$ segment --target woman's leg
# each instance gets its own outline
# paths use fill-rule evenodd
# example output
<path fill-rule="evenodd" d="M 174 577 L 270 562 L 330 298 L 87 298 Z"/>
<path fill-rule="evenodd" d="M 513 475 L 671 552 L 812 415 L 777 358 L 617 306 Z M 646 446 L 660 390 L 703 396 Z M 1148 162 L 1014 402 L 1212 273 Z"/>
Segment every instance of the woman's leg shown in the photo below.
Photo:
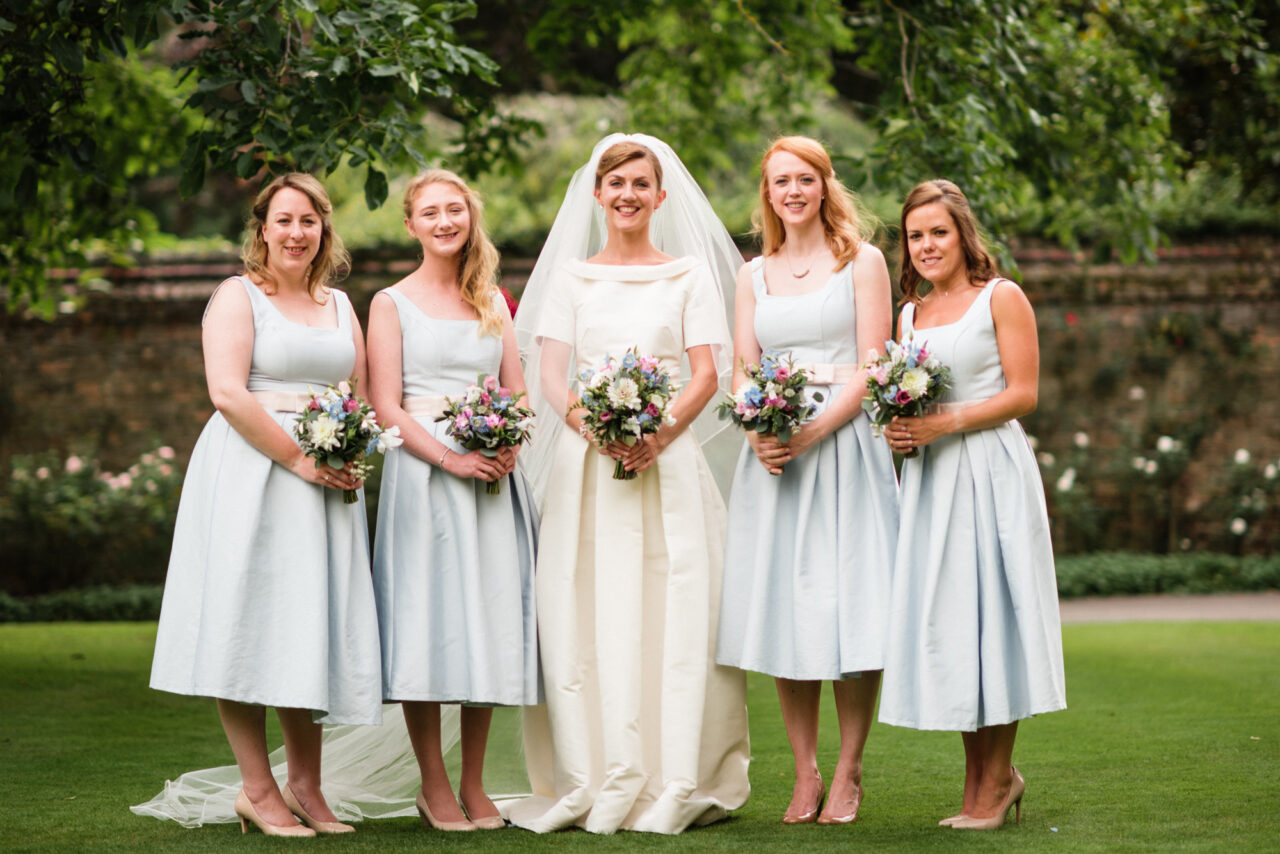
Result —
<path fill-rule="evenodd" d="M 841 738 L 840 753 L 827 802 L 822 814 L 824 819 L 843 823 L 856 818 L 862 795 L 862 760 L 864 748 L 874 716 L 874 709 L 881 678 L 881 671 L 866 671 L 860 677 L 834 681 L 833 690 Z"/>
<path fill-rule="evenodd" d="M 441 737 L 440 704 L 435 702 L 402 702 L 406 725 L 412 746 L 418 762 L 422 779 L 422 793 L 432 816 L 440 822 L 464 822 L 465 818 L 453 792 L 443 761 Z"/>
<path fill-rule="evenodd" d="M 499 816 L 499 812 L 484 790 L 483 773 L 486 748 L 493 709 L 463 706 L 461 710 L 461 737 L 462 763 L 459 795 L 469 817 L 474 821 L 481 819 Z"/>
<path fill-rule="evenodd" d="M 218 698 L 217 705 L 222 723 L 242 777 L 244 792 L 263 821 L 276 826 L 296 825 L 297 821 L 285 805 L 271 772 L 266 741 L 265 722 L 265 708 Z"/>
<path fill-rule="evenodd" d="M 968 785 L 966 781 L 966 813 L 975 818 L 987 818 L 996 815 L 1004 803 L 1013 783 L 1012 754 L 1018 725 L 1016 721 L 1009 724 L 981 728 L 977 733 L 964 735 L 976 735 L 981 753 L 980 780 L 971 806 L 968 799 Z"/>
<path fill-rule="evenodd" d="M 816 758 L 821 682 L 775 678 L 776 684 L 785 725 L 794 756 L 795 768 L 795 781 L 792 798 L 784 817 L 784 821 L 813 820 L 816 816 L 823 793 L 823 785 Z"/>
<path fill-rule="evenodd" d="M 336 822 L 337 818 L 328 806 L 321 789 L 321 765 L 322 725 L 314 722 L 311 710 L 292 708 L 278 708 L 277 712 L 281 725 L 288 768 L 288 787 L 300 805 L 316 822 Z"/>

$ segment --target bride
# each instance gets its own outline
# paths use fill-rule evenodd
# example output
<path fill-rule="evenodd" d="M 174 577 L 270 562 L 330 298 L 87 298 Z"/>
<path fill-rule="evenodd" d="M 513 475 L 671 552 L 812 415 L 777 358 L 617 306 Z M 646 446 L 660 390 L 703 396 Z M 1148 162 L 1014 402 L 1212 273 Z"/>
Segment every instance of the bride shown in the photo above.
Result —
<path fill-rule="evenodd" d="M 669 147 L 653 137 L 613 135 L 598 143 L 588 164 L 576 173 L 521 303 L 516 326 L 534 386 L 540 433 L 525 463 L 542 509 L 537 575 L 538 622 L 546 704 L 525 711 L 525 745 L 533 797 L 506 804 L 503 811 L 514 824 L 541 832 L 577 825 L 600 834 L 623 829 L 670 833 L 722 818 L 747 798 L 748 741 L 743 673 L 714 663 L 725 516 L 724 505 L 694 432 L 689 429 L 728 373 L 731 348 L 720 281 L 729 281 L 741 257 L 695 183 Z M 671 409 L 676 421 L 632 446 L 616 443 L 598 447 L 587 435 L 570 378 L 636 346 L 676 374 L 689 365 Z M 639 475 L 633 480 L 613 479 L 615 459 Z"/>
<path fill-rule="evenodd" d="M 748 736 L 743 672 L 714 664 L 726 510 L 696 437 L 714 431 L 714 416 L 697 417 L 730 373 L 729 313 L 721 283 L 732 281 L 743 259 L 695 182 L 667 144 L 649 136 L 616 134 L 598 142 L 588 163 L 576 173 L 521 300 L 515 327 L 538 416 L 538 434 L 520 458 L 542 512 L 536 593 L 546 704 L 524 709 L 524 743 L 532 795 L 498 804 L 504 815 L 517 825 L 541 832 L 577 825 L 602 834 L 624 829 L 671 833 L 720 819 L 748 798 Z M 687 366 L 673 409 L 677 422 L 635 446 L 597 448 L 577 432 L 582 419 L 568 379 L 584 368 L 634 347 L 660 358 L 674 373 Z M 418 772 L 397 707 L 386 707 L 383 727 L 335 727 L 325 731 L 326 787 L 339 818 L 413 816 Z M 135 812 L 192 825 L 229 819 L 239 776 L 233 766 L 185 774 Z M 640 474 L 633 480 L 613 480 L 614 458 Z M 457 736 L 457 718 L 445 715 L 445 751 Z"/>

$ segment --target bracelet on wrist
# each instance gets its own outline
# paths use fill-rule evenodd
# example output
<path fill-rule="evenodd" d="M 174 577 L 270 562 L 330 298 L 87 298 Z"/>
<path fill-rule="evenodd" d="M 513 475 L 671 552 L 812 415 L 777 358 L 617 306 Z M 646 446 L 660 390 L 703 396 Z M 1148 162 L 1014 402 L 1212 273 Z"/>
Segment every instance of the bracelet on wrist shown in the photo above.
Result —
<path fill-rule="evenodd" d="M 444 469 L 444 461 L 447 456 L 452 450 L 448 448 L 445 448 L 440 457 L 437 464 L 440 468 Z"/>

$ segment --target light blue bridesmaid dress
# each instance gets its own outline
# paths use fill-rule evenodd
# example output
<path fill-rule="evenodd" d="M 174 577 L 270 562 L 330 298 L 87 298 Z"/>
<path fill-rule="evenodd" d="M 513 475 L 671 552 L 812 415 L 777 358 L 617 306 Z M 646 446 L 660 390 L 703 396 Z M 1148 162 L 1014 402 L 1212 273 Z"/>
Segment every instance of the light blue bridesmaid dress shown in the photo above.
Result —
<path fill-rule="evenodd" d="M 773 476 L 761 466 L 749 445 L 743 446 L 731 492 L 716 662 L 790 679 L 829 680 L 883 667 L 891 572 L 898 521 L 896 477 L 887 443 L 872 436 L 868 419 L 861 413 Z M 860 362 L 851 263 L 836 271 L 819 290 L 794 297 L 768 294 L 760 257 L 750 267 L 756 303 L 754 330 L 761 349 L 789 354 L 797 363 L 855 365 Z M 843 384 L 809 385 L 824 394 L 823 409 L 844 388 Z"/>
<path fill-rule="evenodd" d="M 374 576 L 383 654 L 383 697 L 389 701 L 433 701 L 515 706 L 536 703 L 539 698 L 533 566 L 536 543 L 534 507 L 524 479 L 518 472 L 503 479 L 499 495 L 487 494 L 485 480 L 458 478 L 400 447 L 386 454 L 380 493 L 374 552 Z M 431 318 L 397 290 L 386 289 L 400 316 L 404 397 L 460 397 L 481 371 L 498 376 L 502 355 L 502 337 L 478 333 L 480 321 Z M 467 453 L 430 416 L 418 416 L 416 420 L 438 440 L 459 453 Z"/>
<path fill-rule="evenodd" d="M 895 563 L 889 641 L 879 715 L 882 722 L 919 729 L 971 731 L 1065 708 L 1064 669 L 1053 554 L 1043 488 L 1036 460 L 1020 423 L 1012 420 L 993 428 L 946 436 L 922 448 L 919 456 L 903 462 L 901 493 L 902 524 Z M 904 307 L 900 320 L 901 336 L 911 334 L 951 369 L 954 384 L 943 402 L 960 405 L 984 400 L 1004 390 L 1005 382 L 990 305 L 997 280 L 990 281 L 961 318 L 952 324 L 914 330 L 914 305 Z"/>
<path fill-rule="evenodd" d="M 379 654 L 364 502 L 346 505 L 340 491 L 307 482 L 276 463 L 245 441 L 220 413 L 212 415 L 194 449 L 184 481 L 163 600 L 150 685 L 155 689 L 277 707 L 308 708 L 321 723 L 380 723 Z M 293 394 L 320 391 L 350 377 L 355 360 L 349 303 L 342 291 L 331 290 L 337 328 L 315 328 L 291 322 L 245 277 L 222 286 L 246 288 L 253 311 L 254 341 L 248 389 Z M 270 414 L 291 437 L 296 413 L 269 410 Z"/>

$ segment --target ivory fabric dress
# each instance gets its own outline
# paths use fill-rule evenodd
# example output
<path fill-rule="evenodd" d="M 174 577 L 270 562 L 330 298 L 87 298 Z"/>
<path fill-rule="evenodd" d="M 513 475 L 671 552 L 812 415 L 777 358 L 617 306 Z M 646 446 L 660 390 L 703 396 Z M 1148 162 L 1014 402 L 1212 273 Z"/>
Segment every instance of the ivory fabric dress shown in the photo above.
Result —
<path fill-rule="evenodd" d="M 749 444 L 742 447 L 731 492 L 717 662 L 792 680 L 832 680 L 883 667 L 892 569 L 898 522 L 897 481 L 888 444 L 872 435 L 869 420 L 860 413 L 773 476 L 760 465 Z M 833 274 L 818 290 L 798 296 L 769 295 L 760 256 L 750 266 L 756 305 L 754 331 L 762 350 L 788 354 L 799 365 L 856 365 L 860 362 L 851 263 Z M 822 410 L 844 389 L 843 384 L 810 384 L 823 394 Z"/>
<path fill-rule="evenodd" d="M 370 568 L 365 503 L 344 504 L 342 492 L 307 482 L 276 463 L 245 441 L 220 413 L 213 414 L 194 448 L 184 482 L 163 598 L 150 684 L 155 689 L 277 707 L 307 708 L 322 723 L 376 724 L 381 720 L 378 632 Z M 255 332 L 248 389 L 292 394 L 318 391 L 349 378 L 355 362 L 349 303 L 342 291 L 332 290 L 337 328 L 315 328 L 291 322 L 246 278 L 223 284 L 248 290 Z M 269 414 L 292 437 L 295 412 L 269 410 Z"/>
<path fill-rule="evenodd" d="M 381 483 L 373 567 L 382 646 L 383 697 L 389 701 L 464 702 L 491 705 L 524 705 L 538 702 L 538 671 L 533 579 L 536 538 L 532 499 L 519 471 L 502 480 L 500 494 L 487 495 L 485 480 L 458 478 L 401 448 L 387 452 Z M 479 321 L 441 319 L 428 316 L 398 290 L 386 289 L 400 316 L 404 397 L 460 397 L 480 372 L 498 376 L 502 356 L 502 337 L 478 334 Z M 415 418 L 433 437 L 460 454 L 467 452 L 445 433 L 445 424 L 425 415 Z"/>
<path fill-rule="evenodd" d="M 889 640 L 879 717 L 885 723 L 921 729 L 967 732 L 1065 708 L 1065 682 L 1054 563 L 1046 505 L 1037 462 L 1019 421 L 1011 420 L 996 427 L 946 436 L 922 448 L 919 457 L 904 460 L 901 489 L 901 526 L 894 571 Z M 901 336 L 912 334 L 952 370 L 953 386 L 943 402 L 962 404 L 983 401 L 1006 388 L 989 302 L 998 279 L 991 281 L 956 323 L 914 330 L 914 305 L 907 304 L 900 317 Z"/>
<path fill-rule="evenodd" d="M 536 580 L 541 654 L 547 703 L 525 711 L 525 742 L 534 797 L 503 805 L 503 811 L 515 824 L 540 832 L 577 825 L 600 834 L 623 829 L 669 833 L 720 819 L 747 800 L 749 751 L 743 673 L 714 664 L 725 517 L 722 501 L 695 436 L 686 430 L 635 480 L 614 480 L 614 463 L 571 430 L 562 433 L 543 509 Z M 728 339 L 724 311 L 705 263 L 683 257 L 657 266 L 616 266 L 569 262 L 554 286 L 537 334 L 574 346 L 578 372 L 635 346 L 677 374 L 686 348 Z"/>

